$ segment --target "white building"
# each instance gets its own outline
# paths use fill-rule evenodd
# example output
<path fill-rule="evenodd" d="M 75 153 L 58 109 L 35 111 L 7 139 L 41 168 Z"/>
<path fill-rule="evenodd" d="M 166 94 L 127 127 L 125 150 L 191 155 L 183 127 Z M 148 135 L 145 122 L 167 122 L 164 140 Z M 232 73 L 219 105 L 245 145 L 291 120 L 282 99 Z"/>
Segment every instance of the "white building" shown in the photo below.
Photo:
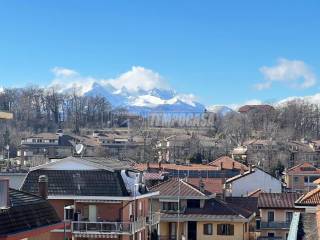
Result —
<path fill-rule="evenodd" d="M 251 193 L 259 189 L 263 192 L 282 193 L 282 182 L 264 171 L 256 167 L 248 169 L 249 170 L 231 178 L 227 179 L 225 184 L 226 196 L 247 196 Z"/>

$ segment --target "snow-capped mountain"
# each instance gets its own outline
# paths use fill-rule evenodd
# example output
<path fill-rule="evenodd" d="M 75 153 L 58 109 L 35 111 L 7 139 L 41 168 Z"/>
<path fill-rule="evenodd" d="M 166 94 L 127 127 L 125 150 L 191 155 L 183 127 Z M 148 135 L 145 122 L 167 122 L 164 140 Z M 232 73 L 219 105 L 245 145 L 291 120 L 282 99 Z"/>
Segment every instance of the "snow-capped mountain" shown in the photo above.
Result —
<path fill-rule="evenodd" d="M 138 91 L 132 92 L 129 91 L 124 87 L 120 89 L 116 89 L 109 84 L 103 85 L 99 83 L 93 83 L 91 90 L 85 92 L 85 96 L 100 96 L 104 97 L 115 107 L 124 107 L 131 111 L 140 112 L 161 111 L 184 112 L 201 112 L 205 110 L 205 107 L 201 104 L 195 101 L 193 95 L 178 94 L 173 90 L 167 89 L 163 89 L 155 88 L 147 91 L 140 89 Z"/>
<path fill-rule="evenodd" d="M 207 111 L 212 112 L 222 116 L 226 116 L 224 115 L 234 112 L 234 110 L 226 106 L 220 105 L 215 105 L 208 107 Z"/>

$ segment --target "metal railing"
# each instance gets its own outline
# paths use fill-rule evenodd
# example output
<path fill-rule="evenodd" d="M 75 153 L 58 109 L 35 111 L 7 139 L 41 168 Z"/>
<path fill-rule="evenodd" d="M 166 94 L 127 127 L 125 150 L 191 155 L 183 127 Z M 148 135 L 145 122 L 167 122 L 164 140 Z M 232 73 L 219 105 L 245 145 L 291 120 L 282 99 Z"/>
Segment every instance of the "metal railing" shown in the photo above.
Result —
<path fill-rule="evenodd" d="M 125 234 L 131 234 L 132 232 L 132 223 L 128 222 L 94 222 L 78 221 L 75 221 L 71 222 L 71 229 L 72 233 L 91 233 L 108 234 L 112 233 Z"/>
<path fill-rule="evenodd" d="M 289 229 L 290 227 L 290 222 L 261 222 L 260 229 Z"/>

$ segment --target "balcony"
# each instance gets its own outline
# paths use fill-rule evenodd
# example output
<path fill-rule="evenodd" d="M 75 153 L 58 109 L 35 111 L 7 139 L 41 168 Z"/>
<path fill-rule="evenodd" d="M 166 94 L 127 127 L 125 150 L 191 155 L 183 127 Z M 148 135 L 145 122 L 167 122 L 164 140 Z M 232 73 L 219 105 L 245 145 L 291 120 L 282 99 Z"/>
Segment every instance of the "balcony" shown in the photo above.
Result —
<path fill-rule="evenodd" d="M 290 222 L 261 222 L 260 230 L 261 229 L 289 229 L 290 227 Z"/>
<path fill-rule="evenodd" d="M 146 218 L 142 217 L 138 218 L 135 222 L 99 222 L 77 221 L 71 221 L 71 233 L 77 237 L 89 238 L 94 236 L 99 237 L 104 237 L 122 235 L 131 235 L 144 229 L 149 225 L 154 225 L 160 223 L 160 214 L 153 214 Z"/>

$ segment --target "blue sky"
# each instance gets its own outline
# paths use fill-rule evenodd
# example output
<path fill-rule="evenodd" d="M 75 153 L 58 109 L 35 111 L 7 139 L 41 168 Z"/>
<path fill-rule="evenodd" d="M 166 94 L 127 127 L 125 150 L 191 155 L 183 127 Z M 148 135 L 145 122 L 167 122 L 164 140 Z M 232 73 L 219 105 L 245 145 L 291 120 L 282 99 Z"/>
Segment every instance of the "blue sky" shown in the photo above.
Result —
<path fill-rule="evenodd" d="M 182 93 L 192 93 L 205 105 L 243 103 L 255 98 L 264 101 L 275 101 L 291 96 L 300 96 L 313 95 L 319 92 L 320 42 L 320 0 L 300 1 L 235 1 L 174 1 L 170 0 L 152 1 L 22 1 L 8 0 L 0 2 L 0 86 L 7 87 L 23 86 L 33 84 L 42 86 L 50 84 L 55 77 L 51 70 L 56 67 L 72 69 L 82 75 L 100 79 L 114 78 L 129 71 L 134 66 L 140 66 L 160 74 L 171 87 Z"/>

